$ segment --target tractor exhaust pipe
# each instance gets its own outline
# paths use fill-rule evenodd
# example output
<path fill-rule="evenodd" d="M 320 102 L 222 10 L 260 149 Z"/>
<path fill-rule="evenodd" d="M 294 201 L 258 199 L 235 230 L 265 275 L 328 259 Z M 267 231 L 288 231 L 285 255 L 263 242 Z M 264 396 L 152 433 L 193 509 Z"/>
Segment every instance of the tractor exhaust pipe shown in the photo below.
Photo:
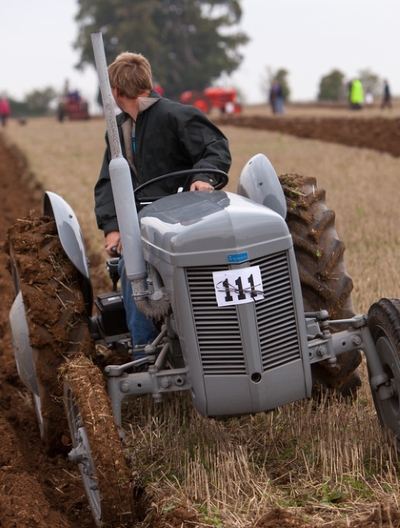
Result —
<path fill-rule="evenodd" d="M 110 179 L 118 220 L 124 255 L 125 268 L 128 280 L 131 282 L 134 298 L 139 310 L 147 316 L 158 320 L 170 311 L 170 304 L 165 292 L 160 295 L 160 290 L 152 295 L 148 292 L 146 280 L 147 273 L 141 241 L 140 230 L 129 166 L 127 161 L 122 155 L 114 107 L 114 101 L 110 86 L 102 33 L 97 32 L 91 34 L 92 45 L 99 82 L 112 158 L 109 165 Z"/>

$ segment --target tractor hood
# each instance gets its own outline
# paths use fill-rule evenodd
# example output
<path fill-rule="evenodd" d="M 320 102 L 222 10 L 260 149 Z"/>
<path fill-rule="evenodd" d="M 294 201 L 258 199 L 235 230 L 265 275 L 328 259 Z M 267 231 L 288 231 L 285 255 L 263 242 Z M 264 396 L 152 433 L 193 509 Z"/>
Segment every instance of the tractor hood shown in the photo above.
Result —
<path fill-rule="evenodd" d="M 256 258 L 266 250 L 266 244 L 270 245 L 271 252 L 286 250 L 292 246 L 292 240 L 286 223 L 281 216 L 269 208 L 234 193 L 213 190 L 179 193 L 159 200 L 143 209 L 140 214 L 141 235 L 145 252 L 149 251 L 153 256 L 177 266 L 194 266 L 207 264 L 212 254 L 212 262 L 220 264 L 244 262 L 250 258 Z"/>

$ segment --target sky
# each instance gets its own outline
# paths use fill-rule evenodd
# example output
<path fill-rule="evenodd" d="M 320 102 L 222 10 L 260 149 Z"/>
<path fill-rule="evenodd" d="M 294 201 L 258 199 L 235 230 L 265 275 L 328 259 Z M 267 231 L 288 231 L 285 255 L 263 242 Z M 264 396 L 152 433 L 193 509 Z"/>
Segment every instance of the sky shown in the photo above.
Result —
<path fill-rule="evenodd" d="M 291 93 L 291 101 L 306 101 L 315 100 L 318 93 L 320 80 L 334 69 L 338 69 L 349 79 L 358 75 L 360 71 L 368 69 L 383 79 L 388 79 L 393 95 L 400 95 L 400 0 L 241 0 L 243 16 L 239 27 L 250 37 L 250 42 L 241 49 L 244 59 L 239 69 L 228 79 L 224 78 L 221 85 L 238 87 L 248 104 L 265 103 L 265 94 L 261 88 L 269 70 L 273 72 L 283 68 L 289 72 L 287 78 Z M 95 101 L 98 83 L 97 74 L 93 67 L 87 67 L 84 73 L 74 69 L 80 55 L 73 48 L 78 29 L 74 18 L 78 10 L 78 0 L 0 0 L 1 11 L 0 24 L 0 93 L 4 92 L 13 99 L 23 100 L 26 94 L 49 87 L 61 91 L 67 78 L 71 89 L 77 89 L 91 102 Z"/>

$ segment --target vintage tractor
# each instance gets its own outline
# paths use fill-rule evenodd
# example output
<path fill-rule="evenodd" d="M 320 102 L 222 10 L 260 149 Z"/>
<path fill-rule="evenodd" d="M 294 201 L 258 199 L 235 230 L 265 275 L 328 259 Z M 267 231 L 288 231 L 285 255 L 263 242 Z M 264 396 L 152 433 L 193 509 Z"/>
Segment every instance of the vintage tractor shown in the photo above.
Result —
<path fill-rule="evenodd" d="M 355 371 L 364 352 L 372 394 L 382 425 L 400 438 L 400 357 L 400 300 L 382 299 L 371 306 L 368 315 L 354 315 L 350 297 L 352 285 L 343 264 L 343 245 L 336 237 L 333 212 L 326 209 L 324 193 L 315 186 L 315 180 L 289 175 L 279 178 L 263 153 L 255 156 L 244 166 L 236 193 L 222 191 L 227 176 L 217 171 L 220 190 L 181 193 L 140 203 L 140 187 L 133 191 L 125 160 L 118 153 L 119 141 L 110 141 L 114 149 L 110 169 L 124 251 L 126 270 L 138 307 L 156 322 L 160 331 L 154 342 L 143 347 L 146 357 L 137 360 L 126 325 L 122 298 L 116 287 L 118 275 L 116 258 L 107 262 L 114 288 L 95 299 L 96 314 L 92 315 L 93 297 L 88 261 L 79 224 L 72 209 L 57 193 L 45 193 L 43 216 L 22 219 L 9 230 L 9 254 L 16 295 L 10 314 L 10 324 L 18 373 L 33 395 L 42 439 L 50 452 L 67 452 L 71 461 L 78 464 L 94 520 L 98 526 L 132 526 L 140 509 L 140 484 L 132 476 L 124 457 L 122 403 L 126 397 L 149 395 L 160 401 L 164 395 L 186 390 L 196 410 L 206 417 L 234 416 L 267 411 L 312 395 L 313 387 L 320 384 L 354 395 L 360 382 Z M 113 137 L 115 120 L 106 75 L 99 73 L 109 134 Z M 142 206 L 138 218 L 134 201 Z"/>
<path fill-rule="evenodd" d="M 63 122 L 65 118 L 72 120 L 85 120 L 90 118 L 89 110 L 89 106 L 87 100 L 80 95 L 79 91 L 69 91 L 62 96 L 61 100 L 58 105 L 57 110 L 57 117 L 58 121 Z"/>
<path fill-rule="evenodd" d="M 230 115 L 231 114 L 237 114 L 241 113 L 241 105 L 238 103 L 236 90 L 232 88 L 210 87 L 200 92 L 196 91 L 186 91 L 182 93 L 179 100 L 184 104 L 190 104 L 200 109 L 206 114 L 210 113 L 212 108 L 216 108 L 220 110 L 221 113 Z"/>

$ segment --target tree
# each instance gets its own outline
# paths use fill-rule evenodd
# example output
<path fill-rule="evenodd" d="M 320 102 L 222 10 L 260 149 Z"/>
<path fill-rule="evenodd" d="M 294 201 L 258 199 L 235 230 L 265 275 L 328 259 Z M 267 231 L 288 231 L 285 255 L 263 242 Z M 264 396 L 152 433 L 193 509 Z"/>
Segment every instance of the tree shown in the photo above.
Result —
<path fill-rule="evenodd" d="M 340 70 L 334 69 L 332 72 L 325 76 L 321 78 L 319 89 L 318 100 L 338 101 L 342 100 L 346 98 L 346 89 L 344 81 L 345 76 Z"/>
<path fill-rule="evenodd" d="M 44 115 L 48 114 L 51 110 L 51 103 L 57 99 L 59 95 L 52 87 L 48 87 L 41 90 L 37 89 L 31 92 L 26 95 L 24 104 L 26 110 L 25 115 L 38 116 Z"/>
<path fill-rule="evenodd" d="M 281 68 L 277 71 L 275 75 L 275 79 L 280 85 L 282 89 L 282 96 L 284 101 L 285 101 L 289 100 L 290 96 L 290 89 L 288 84 L 287 77 L 289 73 L 286 69 Z"/>
<path fill-rule="evenodd" d="M 9 101 L 11 109 L 11 113 L 12 117 L 18 118 L 25 117 L 31 115 L 27 106 L 27 102 L 22 102 L 12 98 L 13 97 L 9 97 Z"/>
<path fill-rule="evenodd" d="M 14 118 L 21 118 L 43 116 L 47 115 L 52 112 L 52 104 L 54 100 L 58 99 L 59 95 L 53 88 L 49 87 L 42 90 L 36 89 L 26 95 L 23 101 L 20 101 L 9 97 L 9 101 L 11 108 L 11 113 Z"/>
<path fill-rule="evenodd" d="M 237 69 L 243 58 L 239 51 L 240 46 L 245 45 L 249 39 L 243 32 L 229 30 L 239 23 L 242 15 L 240 0 L 112 0 L 78 0 L 80 8 L 76 18 L 79 29 L 78 37 L 74 45 L 81 55 L 77 68 L 84 68 L 87 64 L 94 65 L 94 60 L 90 34 L 102 30 L 107 63 L 111 63 L 120 52 L 129 51 L 142 53 L 152 65 L 152 70 L 157 82 L 161 84 L 169 97 L 177 97 L 185 90 L 201 90 L 208 86 L 223 73 L 230 74 Z"/>

